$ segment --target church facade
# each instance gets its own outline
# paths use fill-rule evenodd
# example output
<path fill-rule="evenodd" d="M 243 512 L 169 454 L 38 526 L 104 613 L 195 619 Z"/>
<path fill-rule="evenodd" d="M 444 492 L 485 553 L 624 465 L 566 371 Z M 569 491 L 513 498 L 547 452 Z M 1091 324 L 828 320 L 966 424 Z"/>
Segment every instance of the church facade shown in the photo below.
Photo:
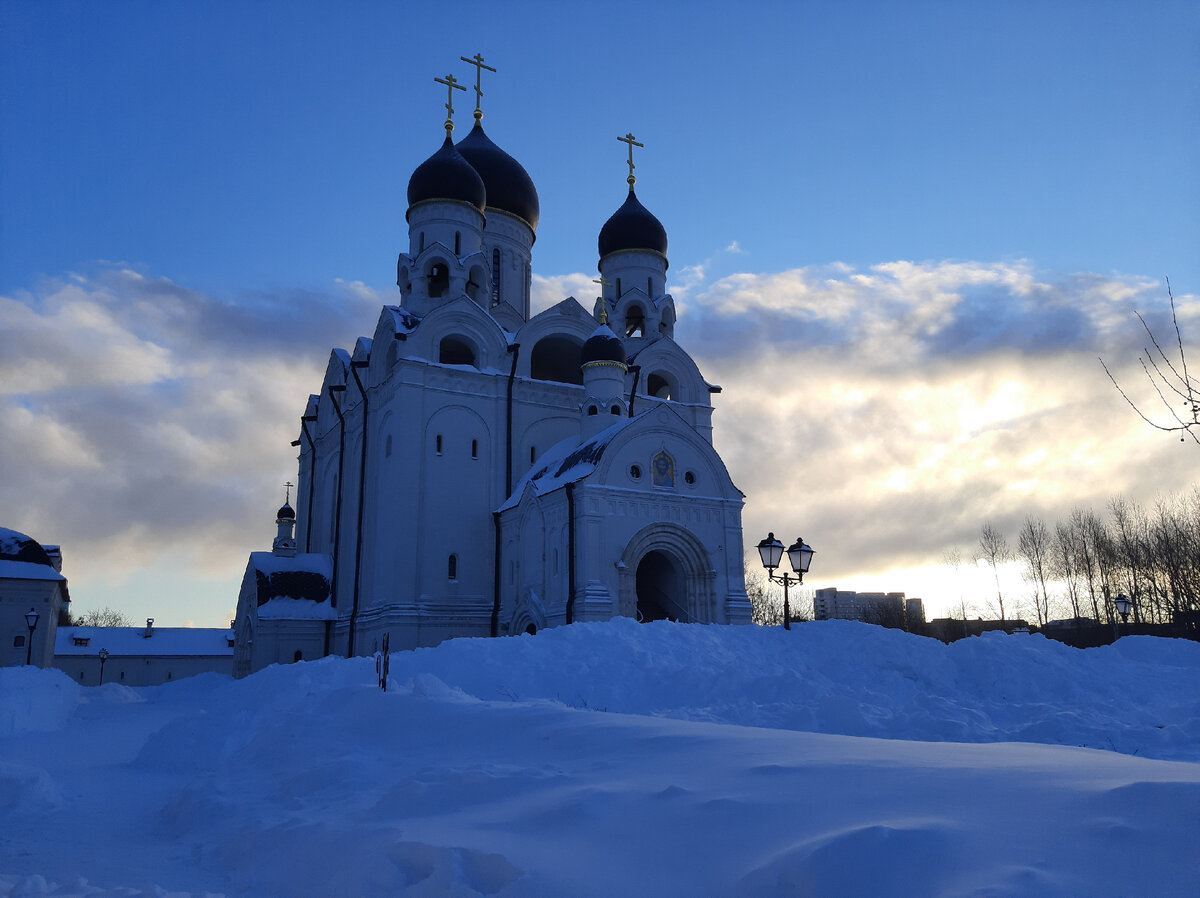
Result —
<path fill-rule="evenodd" d="M 392 649 L 432 645 L 451 637 L 533 633 L 545 627 L 621 616 L 712 623 L 749 623 L 751 610 L 744 587 L 740 494 L 712 444 L 713 387 L 675 338 L 676 309 L 666 289 L 667 237 L 662 225 L 635 196 L 631 134 L 628 194 L 598 234 L 599 297 L 587 308 L 571 296 L 537 315 L 530 314 L 532 252 L 539 218 L 538 194 L 526 170 L 485 135 L 477 105 L 473 130 L 456 145 L 448 116 L 444 144 L 414 171 L 408 186 L 408 241 L 397 261 L 398 303 L 383 307 L 372 335 L 331 353 L 319 393 L 310 396 L 301 420 L 294 537 L 287 504 L 276 519 L 287 565 L 311 567 L 328 575 L 330 595 L 313 597 L 327 612 L 297 612 L 293 625 L 306 632 L 322 626 L 327 653 L 372 654 L 388 632 Z M 257 604 L 281 598 L 251 595 L 249 569 L 238 612 L 239 643 L 254 642 Z M 240 673 L 288 656 L 289 647 L 274 638 L 256 662 L 243 648 Z"/>

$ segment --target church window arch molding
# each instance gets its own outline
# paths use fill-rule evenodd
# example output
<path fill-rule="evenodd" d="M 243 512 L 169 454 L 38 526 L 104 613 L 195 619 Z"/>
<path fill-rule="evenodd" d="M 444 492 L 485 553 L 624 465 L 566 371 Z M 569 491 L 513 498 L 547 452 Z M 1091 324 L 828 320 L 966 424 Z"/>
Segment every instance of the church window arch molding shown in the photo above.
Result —
<path fill-rule="evenodd" d="M 645 337 L 646 325 L 646 313 L 640 303 L 632 302 L 626 308 L 624 314 L 624 331 L 626 337 Z"/>
<path fill-rule="evenodd" d="M 663 369 L 659 369 L 650 372 L 647 376 L 645 388 L 647 395 L 658 399 L 679 401 L 679 386 L 677 378 L 669 372 Z"/>
<path fill-rule="evenodd" d="M 567 334 L 550 334 L 537 341 L 532 350 L 530 360 L 530 376 L 534 379 L 581 385 L 583 381 L 580 363 L 583 340 Z"/>
<path fill-rule="evenodd" d="M 442 298 L 448 293 L 450 281 L 450 268 L 447 261 L 437 256 L 433 256 L 426 262 L 424 272 L 427 296 L 431 298 Z"/>
<path fill-rule="evenodd" d="M 473 340 L 461 333 L 452 333 L 442 337 L 439 343 L 438 360 L 440 364 L 460 365 L 478 368 L 478 362 L 479 352 Z"/>
<path fill-rule="evenodd" d="M 469 269 L 466 287 L 466 293 L 471 300 L 477 303 L 481 303 L 486 282 L 487 276 L 485 270 L 481 264 L 473 264 Z"/>

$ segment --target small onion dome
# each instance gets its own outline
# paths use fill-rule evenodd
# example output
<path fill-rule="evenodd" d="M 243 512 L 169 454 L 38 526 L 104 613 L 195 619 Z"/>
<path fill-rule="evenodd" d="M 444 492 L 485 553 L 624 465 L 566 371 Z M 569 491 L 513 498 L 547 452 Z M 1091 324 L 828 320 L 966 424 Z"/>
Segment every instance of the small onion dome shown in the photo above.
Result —
<path fill-rule="evenodd" d="M 665 256 L 667 252 L 667 236 L 663 224 L 640 203 L 631 187 L 626 201 L 608 220 L 601 229 L 598 240 L 600 258 L 621 250 L 650 250 Z"/>
<path fill-rule="evenodd" d="M 277 511 L 277 520 L 281 521 L 286 520 L 294 521 L 296 517 L 294 510 L 291 508 L 290 504 L 285 504 Z"/>
<path fill-rule="evenodd" d="M 606 324 L 601 324 L 583 345 L 581 352 L 581 366 L 594 362 L 613 362 L 625 364 L 626 360 L 626 355 L 623 343 L 617 336 Z"/>
<path fill-rule="evenodd" d="M 456 149 L 448 134 L 443 145 L 414 171 L 409 182 L 407 196 L 410 207 L 426 200 L 445 200 L 467 202 L 483 212 L 486 202 L 486 193 L 483 181 L 475 170 Z"/>
<path fill-rule="evenodd" d="M 45 550 L 37 541 L 26 535 L 17 531 L 5 528 L 0 528 L 0 561 L 15 561 L 52 566 L 51 560 Z"/>
<path fill-rule="evenodd" d="M 481 123 L 477 120 L 469 134 L 456 145 L 459 152 L 480 176 L 485 187 L 487 206 L 517 216 L 536 230 L 540 215 L 540 205 L 538 195 L 532 180 L 527 172 L 519 162 L 496 145 L 484 132 Z"/>

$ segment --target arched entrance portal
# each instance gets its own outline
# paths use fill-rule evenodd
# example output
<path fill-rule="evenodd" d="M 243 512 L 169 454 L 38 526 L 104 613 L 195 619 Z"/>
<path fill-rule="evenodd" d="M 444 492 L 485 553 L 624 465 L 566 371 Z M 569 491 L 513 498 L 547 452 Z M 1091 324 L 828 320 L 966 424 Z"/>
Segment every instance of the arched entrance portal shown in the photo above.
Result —
<path fill-rule="evenodd" d="M 641 620 L 671 620 L 693 623 L 724 622 L 723 599 L 716 594 L 716 574 L 701 541 L 685 528 L 672 522 L 657 522 L 642 528 L 627 544 L 619 562 L 619 614 Z"/>
<path fill-rule="evenodd" d="M 642 558 L 637 567 L 635 581 L 637 600 L 637 619 L 641 621 L 666 620 L 688 622 L 686 584 L 678 563 L 670 554 L 662 551 L 650 551 Z"/>

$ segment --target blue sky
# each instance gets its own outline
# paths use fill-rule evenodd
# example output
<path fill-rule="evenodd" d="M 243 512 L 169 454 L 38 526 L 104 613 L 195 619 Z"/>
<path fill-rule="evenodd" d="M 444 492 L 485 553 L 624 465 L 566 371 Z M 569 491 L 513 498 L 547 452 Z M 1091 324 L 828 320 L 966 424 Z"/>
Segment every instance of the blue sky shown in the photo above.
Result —
<path fill-rule="evenodd" d="M 371 332 L 380 303 L 393 301 L 409 173 L 441 142 L 444 95 L 434 76 L 472 77 L 460 56 L 479 52 L 500 71 L 484 80 L 484 126 L 532 174 L 543 204 L 533 264 L 545 302 L 589 290 L 599 227 L 625 196 L 624 132 L 638 136 L 638 194 L 669 230 L 670 288 L 682 306 L 678 339 L 727 390 L 717 401 L 718 444 L 748 497 L 746 529 L 802 530 L 838 583 L 922 592 L 915 571 L 949 545 L 968 543 L 986 516 L 1013 523 L 1030 503 L 1047 516 L 1124 491 L 1144 501 L 1189 487 L 1193 458 L 1130 418 L 1095 371 L 1097 354 L 1132 365 L 1141 346 L 1132 307 L 1161 317 L 1168 274 L 1189 322 L 1200 283 L 1200 6 L 1195 3 L 457 3 L 0 3 L 0 294 L 10 327 L 0 341 L 2 460 L 27 465 L 30 476 L 0 482 L 4 523 L 63 546 L 78 605 L 125 604 L 140 617 L 164 568 L 186 573 L 178 606 L 158 618 L 218 622 L 232 606 L 244 555 L 274 532 L 256 516 L 293 472 L 291 430 L 333 344 Z M 765 453 L 824 467 L 825 497 L 757 478 Z M 910 552 L 911 531 L 875 532 L 880 518 L 937 513 L 943 523 Z M 951 444 L 963 465 L 957 493 L 922 491 Z M 988 478 L 1039 457 L 1028 494 Z M 1100 418 L 1120 429 L 1080 455 Z M 466 134 L 473 102 L 461 96 L 456 137 Z M 894 430 L 924 420 L 936 439 Z M 952 422 L 921 410 L 953 408 Z"/>

